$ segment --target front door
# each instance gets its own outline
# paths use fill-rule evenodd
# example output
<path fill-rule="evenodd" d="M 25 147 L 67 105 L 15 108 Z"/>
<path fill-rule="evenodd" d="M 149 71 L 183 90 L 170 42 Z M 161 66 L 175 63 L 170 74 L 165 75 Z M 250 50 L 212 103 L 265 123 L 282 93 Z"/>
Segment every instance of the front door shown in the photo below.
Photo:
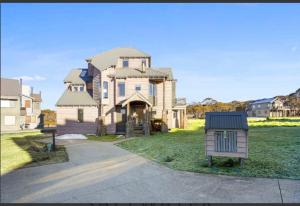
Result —
<path fill-rule="evenodd" d="M 118 133 L 122 134 L 126 132 L 126 109 L 121 107 L 122 106 L 116 106 L 116 133 Z"/>
<path fill-rule="evenodd" d="M 134 121 L 135 126 L 141 126 L 143 125 L 144 111 L 144 106 L 142 105 L 136 105 L 132 106 L 132 117 Z"/>

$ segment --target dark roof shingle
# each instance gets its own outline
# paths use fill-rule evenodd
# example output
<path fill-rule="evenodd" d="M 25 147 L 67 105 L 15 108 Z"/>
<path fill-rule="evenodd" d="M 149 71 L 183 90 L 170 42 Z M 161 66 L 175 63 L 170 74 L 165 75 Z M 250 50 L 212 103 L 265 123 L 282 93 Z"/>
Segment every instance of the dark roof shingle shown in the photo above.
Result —
<path fill-rule="evenodd" d="M 206 112 L 205 115 L 205 130 L 212 129 L 239 129 L 248 130 L 247 117 L 245 112 Z"/>

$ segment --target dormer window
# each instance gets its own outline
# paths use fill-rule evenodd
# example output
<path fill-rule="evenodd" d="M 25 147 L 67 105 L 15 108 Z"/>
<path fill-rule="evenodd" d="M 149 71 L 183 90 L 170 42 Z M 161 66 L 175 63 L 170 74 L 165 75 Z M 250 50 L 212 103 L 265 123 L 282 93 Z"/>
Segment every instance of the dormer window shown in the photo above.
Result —
<path fill-rule="evenodd" d="M 123 68 L 128 68 L 129 66 L 129 60 L 127 59 L 123 59 Z"/>
<path fill-rule="evenodd" d="M 146 66 L 146 59 L 142 59 L 142 68 L 145 68 Z"/>

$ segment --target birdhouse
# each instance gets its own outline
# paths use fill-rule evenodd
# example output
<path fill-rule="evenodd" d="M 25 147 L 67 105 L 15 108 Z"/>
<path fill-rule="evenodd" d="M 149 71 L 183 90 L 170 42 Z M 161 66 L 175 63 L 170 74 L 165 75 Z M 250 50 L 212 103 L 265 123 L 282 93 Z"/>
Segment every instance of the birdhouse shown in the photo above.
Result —
<path fill-rule="evenodd" d="M 248 130 L 247 117 L 245 112 L 207 112 L 205 115 L 205 154 L 208 159 L 209 166 L 213 165 L 212 164 L 212 157 L 235 157 L 239 159 L 241 166 L 243 165 L 244 159 L 248 158 Z"/>

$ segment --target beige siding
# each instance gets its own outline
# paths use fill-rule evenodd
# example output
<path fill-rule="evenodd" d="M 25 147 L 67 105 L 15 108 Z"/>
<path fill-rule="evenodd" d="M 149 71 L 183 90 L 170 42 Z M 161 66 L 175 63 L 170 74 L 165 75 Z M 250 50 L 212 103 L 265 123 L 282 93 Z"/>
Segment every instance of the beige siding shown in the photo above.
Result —
<path fill-rule="evenodd" d="M 149 64 L 150 66 L 149 58 L 132 58 L 128 58 L 129 62 L 129 68 L 141 68 L 142 62 L 143 59 L 147 60 L 146 61 L 146 67 L 150 67 Z M 123 66 L 123 58 L 119 58 L 117 62 L 117 63 L 116 67 L 118 68 L 122 68 Z"/>
<path fill-rule="evenodd" d="M 57 126 L 58 134 L 75 133 L 91 134 L 95 134 L 97 129 L 98 108 L 94 106 L 73 106 L 75 107 L 69 106 L 71 107 L 56 107 L 57 119 Z M 78 122 L 77 112 L 79 108 L 84 110 L 83 111 L 83 123 Z"/>
<path fill-rule="evenodd" d="M 13 131 L 20 130 L 20 103 L 19 99 L 18 99 L 15 104 L 17 105 L 15 107 L 11 107 L 7 108 L 1 107 L 1 131 Z M 15 116 L 15 125 L 5 125 L 5 116 Z"/>
<path fill-rule="evenodd" d="M 215 131 L 222 131 L 221 129 L 219 130 L 208 130 L 205 136 L 205 140 L 206 156 L 221 156 L 236 157 L 247 158 L 248 156 L 248 147 L 247 136 L 247 132 L 246 132 L 242 130 L 237 130 L 237 151 L 236 153 L 226 152 L 215 152 L 215 150 L 214 135 Z"/>

